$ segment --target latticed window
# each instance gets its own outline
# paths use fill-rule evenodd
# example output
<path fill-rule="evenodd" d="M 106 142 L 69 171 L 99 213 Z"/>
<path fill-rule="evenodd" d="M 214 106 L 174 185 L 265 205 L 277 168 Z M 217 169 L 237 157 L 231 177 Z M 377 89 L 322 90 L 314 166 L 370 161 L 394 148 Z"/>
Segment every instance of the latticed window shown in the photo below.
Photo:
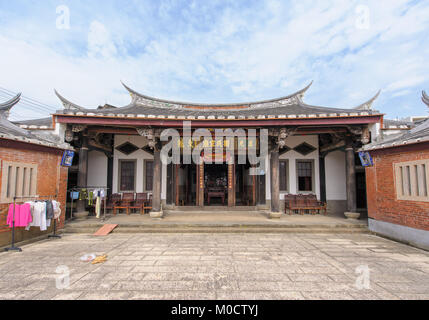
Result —
<path fill-rule="evenodd" d="M 12 202 L 15 196 L 32 196 L 36 195 L 37 189 L 37 170 L 38 166 L 36 164 L 16 163 L 18 162 L 3 161 L 2 168 L 2 174 L 1 203 L 7 203 Z"/>
<path fill-rule="evenodd" d="M 152 191 L 153 189 L 153 173 L 154 169 L 153 164 L 155 163 L 151 160 L 146 160 L 145 163 L 145 191 Z"/>
<path fill-rule="evenodd" d="M 297 171 L 298 187 L 298 191 L 301 192 L 312 192 L 313 190 L 314 176 L 313 178 L 314 171 L 313 166 L 314 168 L 313 161 L 311 160 L 297 160 Z"/>
<path fill-rule="evenodd" d="M 398 201 L 399 200 L 424 201 L 429 203 L 429 160 L 422 160 L 418 161 L 414 161 L 395 164 L 396 193 Z"/>
<path fill-rule="evenodd" d="M 120 160 L 119 165 L 119 188 L 121 192 L 126 191 L 135 191 L 135 183 L 136 165 L 136 161 L 134 160 Z"/>

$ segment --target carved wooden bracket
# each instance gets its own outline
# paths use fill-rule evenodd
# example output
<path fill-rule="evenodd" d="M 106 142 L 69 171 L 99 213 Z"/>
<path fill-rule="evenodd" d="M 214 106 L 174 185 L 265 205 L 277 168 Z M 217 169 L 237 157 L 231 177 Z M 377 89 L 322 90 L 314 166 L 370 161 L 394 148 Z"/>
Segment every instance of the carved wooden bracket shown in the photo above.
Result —
<path fill-rule="evenodd" d="M 77 133 L 84 131 L 87 127 L 86 125 L 73 125 L 72 128 L 72 132 Z"/>
<path fill-rule="evenodd" d="M 276 146 L 271 146 L 273 147 L 277 147 L 280 149 L 284 148 L 286 145 L 286 139 L 294 133 L 297 129 L 293 128 L 279 128 L 281 129 L 274 128 L 276 129 L 271 129 L 269 130 L 269 134 L 273 139 L 271 140 L 272 144 L 276 144 Z"/>
<path fill-rule="evenodd" d="M 368 128 L 369 127 L 359 127 L 347 126 L 348 129 L 353 136 L 355 136 L 355 139 L 360 142 L 364 145 L 370 143 L 370 132 Z"/>
<path fill-rule="evenodd" d="M 154 149 L 156 145 L 156 139 L 155 135 L 156 133 L 154 129 L 150 128 L 136 128 L 136 129 L 139 134 L 140 135 L 144 137 L 148 140 L 148 146 L 152 149 Z"/>

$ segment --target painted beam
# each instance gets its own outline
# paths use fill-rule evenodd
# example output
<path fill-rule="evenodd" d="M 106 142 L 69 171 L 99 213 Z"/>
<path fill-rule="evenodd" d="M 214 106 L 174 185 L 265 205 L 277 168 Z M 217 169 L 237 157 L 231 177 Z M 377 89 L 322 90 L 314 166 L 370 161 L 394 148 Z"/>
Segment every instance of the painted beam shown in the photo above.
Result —
<path fill-rule="evenodd" d="M 57 115 L 57 122 L 62 123 L 84 124 L 91 125 L 105 125 L 151 126 L 177 128 L 183 127 L 183 122 L 190 122 L 193 127 L 201 128 L 210 127 L 216 128 L 235 127 L 256 127 L 302 125 L 332 125 L 355 124 L 360 124 L 379 123 L 383 115 L 354 117 L 328 118 L 284 119 L 274 120 L 202 120 L 198 121 L 174 120 L 153 120 L 141 119 L 105 118 L 78 116 Z"/>

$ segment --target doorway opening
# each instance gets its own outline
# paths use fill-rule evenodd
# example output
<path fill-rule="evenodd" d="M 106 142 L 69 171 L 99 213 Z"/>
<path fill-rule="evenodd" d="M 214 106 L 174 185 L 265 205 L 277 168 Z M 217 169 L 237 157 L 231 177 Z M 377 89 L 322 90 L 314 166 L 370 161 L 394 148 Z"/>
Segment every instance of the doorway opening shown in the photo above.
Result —
<path fill-rule="evenodd" d="M 217 205 L 226 206 L 228 203 L 228 164 L 208 164 L 204 166 L 204 203 L 206 206 Z"/>

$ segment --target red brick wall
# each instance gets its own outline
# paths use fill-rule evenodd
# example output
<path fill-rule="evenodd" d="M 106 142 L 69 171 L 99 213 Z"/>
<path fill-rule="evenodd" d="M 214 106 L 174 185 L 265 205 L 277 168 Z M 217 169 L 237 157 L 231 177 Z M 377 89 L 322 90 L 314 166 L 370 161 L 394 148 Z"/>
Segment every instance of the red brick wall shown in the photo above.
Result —
<path fill-rule="evenodd" d="M 374 161 L 374 166 L 366 169 L 368 212 L 368 216 L 373 219 L 424 230 L 429 230 L 429 202 L 423 202 L 399 200 L 396 199 L 396 194 L 394 172 L 394 164 L 402 162 L 429 159 L 429 143 L 420 143 L 420 144 L 380 150 L 375 150 L 370 152 Z"/>
<path fill-rule="evenodd" d="M 37 194 L 42 196 L 45 195 L 58 195 L 57 199 L 61 204 L 61 211 L 60 223 L 57 224 L 57 228 L 60 229 L 64 227 L 65 215 L 64 207 L 65 209 L 68 173 L 68 168 L 60 166 L 63 151 L 56 149 L 36 146 L 18 142 L 16 143 L 0 139 L 0 159 L 3 161 L 13 161 L 38 165 L 37 178 Z M 10 228 L 6 226 L 6 221 L 9 204 L 0 204 L 0 247 L 9 244 L 11 237 L 11 233 Z M 51 226 L 47 231 L 42 232 L 36 227 L 32 227 L 30 231 L 26 231 L 21 228 L 17 228 L 16 240 L 20 241 L 50 233 L 53 231 L 53 222 Z M 0 169 L 0 187 L 1 189 L 2 173 Z"/>

